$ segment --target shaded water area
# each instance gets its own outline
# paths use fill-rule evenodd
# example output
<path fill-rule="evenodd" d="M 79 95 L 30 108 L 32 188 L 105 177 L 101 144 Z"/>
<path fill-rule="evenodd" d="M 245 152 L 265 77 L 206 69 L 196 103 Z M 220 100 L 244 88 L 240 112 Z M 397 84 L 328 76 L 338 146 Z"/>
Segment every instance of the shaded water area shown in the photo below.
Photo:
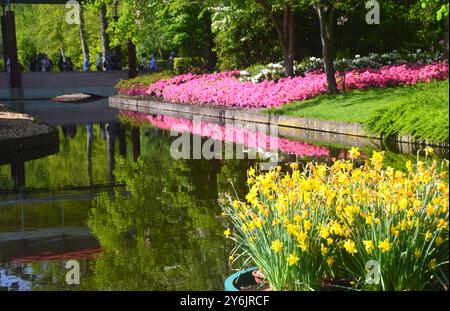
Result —
<path fill-rule="evenodd" d="M 189 133 L 191 140 L 198 139 L 204 144 L 209 137 L 221 139 L 214 134 L 199 136 L 202 132 L 194 131 L 191 120 L 115 110 L 108 107 L 106 99 L 91 103 L 75 104 L 44 102 L 22 102 L 6 103 L 10 109 L 26 112 L 59 129 L 59 150 L 53 149 L 39 158 L 24 162 L 22 181 L 12 178 L 11 163 L 0 163 L 0 290 L 223 290 L 223 280 L 230 274 L 228 259 L 232 244 L 222 235 L 226 224 L 217 201 L 219 193 L 232 192 L 231 181 L 241 198 L 246 194 L 246 170 L 259 161 L 248 159 L 173 159 L 169 148 L 178 137 L 169 135 L 173 124 L 183 124 Z M 278 138 L 277 142 L 282 152 L 281 164 L 293 161 L 323 161 L 346 156 L 346 148 L 342 146 L 329 146 Z M 81 277 L 79 286 L 66 283 L 66 262 L 70 260 L 77 260 L 80 265 Z M 388 164 L 398 168 L 408 159 L 414 159 L 415 155 L 390 153 L 386 156 Z M 254 145 L 237 137 L 243 131 L 238 129 L 228 144 L 237 143 L 242 145 L 246 155 Z M 225 129 L 222 124 L 202 124 L 216 132 Z M 448 157 L 448 149 L 440 152 L 443 157 Z M 364 154 L 370 154 L 370 148 L 362 148 Z"/>

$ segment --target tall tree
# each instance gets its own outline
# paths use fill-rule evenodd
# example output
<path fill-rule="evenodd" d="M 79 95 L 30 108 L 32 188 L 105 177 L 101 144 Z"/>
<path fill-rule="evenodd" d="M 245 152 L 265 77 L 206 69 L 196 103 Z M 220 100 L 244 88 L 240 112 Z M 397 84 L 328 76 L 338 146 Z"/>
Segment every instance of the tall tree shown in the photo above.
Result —
<path fill-rule="evenodd" d="M 100 26 L 100 34 L 102 53 L 104 58 L 104 60 L 109 53 L 110 53 L 109 49 L 109 45 L 110 41 L 109 40 L 109 36 L 107 32 L 108 27 L 107 14 L 107 6 L 104 2 L 100 4 L 99 16 Z"/>
<path fill-rule="evenodd" d="M 79 28 L 80 38 L 83 56 L 83 59 L 85 59 L 89 60 L 90 58 L 89 51 L 86 34 L 85 28 L 84 13 L 84 9 L 82 3 L 80 6 L 80 21 Z"/>
<path fill-rule="evenodd" d="M 423 9 L 428 9 L 432 11 L 438 21 L 444 21 L 444 55 L 445 59 L 449 60 L 449 5 L 448 0 L 420 0 L 421 5 Z"/>
<path fill-rule="evenodd" d="M 322 49 L 324 62 L 324 67 L 327 79 L 327 93 L 332 94 L 338 93 L 338 89 L 335 75 L 334 60 L 334 25 L 335 11 L 338 0 L 315 0 L 312 4 L 318 15 L 320 26 L 320 32 L 322 45 Z"/>
<path fill-rule="evenodd" d="M 262 0 L 256 0 L 262 7 L 266 13 L 270 18 L 272 25 L 275 29 L 278 35 L 278 37 L 283 54 L 283 60 L 286 73 L 289 77 L 294 75 L 295 42 L 295 30 L 294 7 L 293 2 L 289 0 L 278 1 Z M 281 17 L 279 13 L 280 7 L 282 11 Z"/>

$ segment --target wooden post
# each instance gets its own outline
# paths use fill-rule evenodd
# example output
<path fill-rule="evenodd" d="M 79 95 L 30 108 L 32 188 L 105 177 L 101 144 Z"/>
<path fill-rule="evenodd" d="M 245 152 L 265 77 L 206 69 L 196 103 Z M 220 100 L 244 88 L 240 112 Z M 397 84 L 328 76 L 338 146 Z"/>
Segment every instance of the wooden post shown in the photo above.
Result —
<path fill-rule="evenodd" d="M 1 25 L 2 41 L 3 48 L 4 52 L 3 51 L 4 64 L 6 68 L 7 56 L 7 52 L 8 50 L 6 38 L 6 22 L 5 15 L 3 15 L 0 17 L 1 21 Z"/>
<path fill-rule="evenodd" d="M 135 162 L 136 162 L 141 154 L 140 134 L 140 128 L 138 127 L 133 127 L 132 129 L 132 133 L 133 151 L 133 158 Z"/>
<path fill-rule="evenodd" d="M 137 71 L 136 52 L 136 47 L 134 43 L 130 40 L 128 42 L 128 48 L 129 68 L 129 79 L 133 78 L 137 76 Z"/>
<path fill-rule="evenodd" d="M 119 149 L 119 153 L 122 157 L 126 157 L 127 152 L 126 143 L 126 131 L 124 127 L 122 126 L 120 126 L 118 130 Z"/>
<path fill-rule="evenodd" d="M 18 61 L 17 46 L 14 12 L 8 10 L 5 15 L 5 23 L 6 27 L 7 55 L 10 61 L 10 84 L 12 88 L 20 88 L 22 85 L 20 70 Z"/>
<path fill-rule="evenodd" d="M 21 188 L 25 186 L 25 168 L 24 161 L 22 160 L 18 160 L 11 163 L 11 176 L 15 183 L 15 187 L 17 188 Z"/>

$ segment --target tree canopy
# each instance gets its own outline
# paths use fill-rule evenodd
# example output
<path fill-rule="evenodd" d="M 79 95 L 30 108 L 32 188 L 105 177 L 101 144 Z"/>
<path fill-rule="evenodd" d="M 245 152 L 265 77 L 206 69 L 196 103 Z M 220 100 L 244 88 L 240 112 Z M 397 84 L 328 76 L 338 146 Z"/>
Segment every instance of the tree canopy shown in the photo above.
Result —
<path fill-rule="evenodd" d="M 153 54 L 159 59 L 167 59 L 172 51 L 179 57 L 195 58 L 204 63 L 209 70 L 225 70 L 245 67 L 256 64 L 278 62 L 284 58 L 299 61 L 310 56 L 322 56 L 322 47 L 320 19 L 316 9 L 321 6 L 332 5 L 334 10 L 329 22 L 332 32 L 333 56 L 387 52 L 394 49 L 417 49 L 440 48 L 439 42 L 445 38 L 445 23 L 448 19 L 448 2 L 440 0 L 413 0 L 403 1 L 385 0 L 381 5 L 381 24 L 369 26 L 364 19 L 368 11 L 364 2 L 349 0 L 318 1 L 314 0 L 293 1 L 287 0 L 221 0 L 215 1 L 177 0 L 87 0 L 83 5 L 84 24 L 86 45 L 92 59 L 104 49 L 105 43 L 111 50 L 117 47 L 123 50 L 121 64 L 127 64 L 127 41 L 132 40 L 137 46 L 138 55 Z M 68 9 L 63 5 L 14 4 L 20 62 L 24 69 L 28 68 L 29 59 L 39 53 L 46 53 L 55 61 L 63 49 L 79 68 L 84 60 L 78 24 L 66 24 L 65 19 Z M 107 40 L 102 40 L 100 17 L 104 12 Z M 286 28 L 292 20 L 292 41 L 287 36 Z"/>

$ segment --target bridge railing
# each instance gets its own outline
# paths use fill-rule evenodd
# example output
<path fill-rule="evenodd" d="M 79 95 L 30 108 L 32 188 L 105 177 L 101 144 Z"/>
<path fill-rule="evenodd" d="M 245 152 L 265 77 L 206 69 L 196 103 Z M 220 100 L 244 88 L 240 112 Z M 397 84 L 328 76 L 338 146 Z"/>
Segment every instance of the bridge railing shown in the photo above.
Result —
<path fill-rule="evenodd" d="M 22 88 L 65 88 L 88 87 L 113 87 L 119 80 L 128 78 L 128 71 L 124 70 L 116 70 L 118 71 L 82 72 L 26 72 L 22 73 Z"/>

